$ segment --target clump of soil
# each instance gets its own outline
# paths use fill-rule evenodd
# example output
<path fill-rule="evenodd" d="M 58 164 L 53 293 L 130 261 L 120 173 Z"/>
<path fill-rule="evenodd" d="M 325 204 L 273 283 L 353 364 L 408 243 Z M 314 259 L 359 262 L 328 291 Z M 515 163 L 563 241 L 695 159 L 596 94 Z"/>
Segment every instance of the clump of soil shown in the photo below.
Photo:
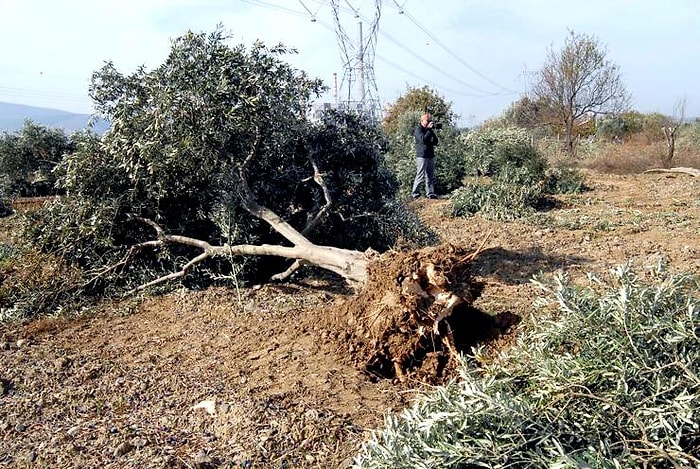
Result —
<path fill-rule="evenodd" d="M 483 290 L 483 284 L 471 274 L 471 264 L 480 252 L 449 244 L 408 252 L 393 252 L 372 263 L 369 269 L 369 280 L 363 291 L 347 300 L 340 307 L 333 326 L 337 330 L 346 330 L 341 336 L 344 347 L 348 341 L 352 344 L 348 349 L 354 363 L 376 379 L 384 378 L 404 380 L 409 377 L 423 382 L 438 383 L 449 377 L 456 363 L 455 357 L 462 351 L 466 351 L 480 341 L 497 337 L 515 321 L 505 320 L 503 315 L 492 316 L 472 306 Z"/>

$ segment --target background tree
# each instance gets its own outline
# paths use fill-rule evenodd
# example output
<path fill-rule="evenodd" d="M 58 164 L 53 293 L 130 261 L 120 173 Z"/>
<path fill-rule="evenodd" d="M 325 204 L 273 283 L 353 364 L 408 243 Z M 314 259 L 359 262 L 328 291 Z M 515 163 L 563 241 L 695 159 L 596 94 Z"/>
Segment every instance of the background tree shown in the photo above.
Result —
<path fill-rule="evenodd" d="M 579 120 L 589 115 L 616 113 L 624 110 L 628 107 L 629 96 L 621 80 L 618 66 L 606 59 L 607 52 L 593 36 L 571 32 L 562 50 L 558 51 L 550 49 L 547 59 L 532 90 L 535 100 L 543 100 L 549 103 L 554 113 L 554 117 L 563 130 L 566 150 L 570 156 L 575 156 L 575 127 Z"/>
<path fill-rule="evenodd" d="M 430 112 L 433 116 L 435 120 L 444 124 L 453 125 L 457 116 L 452 112 L 452 104 L 448 102 L 436 91 L 427 86 L 424 86 L 420 88 L 408 87 L 405 94 L 398 97 L 396 101 L 387 107 L 385 117 L 382 123 L 384 129 L 389 135 L 405 129 L 402 119 L 406 113 L 412 113 L 419 116 L 423 112 Z M 412 132 L 412 125 L 409 130 Z"/>
<path fill-rule="evenodd" d="M 677 132 L 683 123 L 685 116 L 686 101 L 684 99 L 677 102 L 674 107 L 674 112 L 673 116 L 667 117 L 664 121 L 662 128 L 666 141 L 667 151 L 665 156 L 662 161 L 662 168 L 670 168 L 675 154 Z"/>
<path fill-rule="evenodd" d="M 526 96 L 524 96 L 509 105 L 497 121 L 504 126 L 514 126 L 526 129 L 531 132 L 534 136 L 542 136 L 548 132 L 552 118 L 553 112 L 548 101 L 540 99 L 536 101 Z"/>
<path fill-rule="evenodd" d="M 174 41 L 167 61 L 151 72 L 139 69 L 130 76 L 123 76 L 110 62 L 92 76 L 91 94 L 98 110 L 113 123 L 102 139 L 86 138 L 80 141 L 76 152 L 60 163 L 61 182 L 67 196 L 38 215 L 31 235 L 44 250 L 52 251 L 93 273 L 93 280 L 111 286 L 119 281 L 144 286 L 157 275 L 160 281 L 185 277 L 197 282 L 207 266 L 220 278 L 226 263 L 244 279 L 255 274 L 267 277 L 289 266 L 278 263 L 261 265 L 247 256 L 279 256 L 295 261 L 294 268 L 306 263 L 322 266 L 354 282 L 364 281 L 366 258 L 362 251 L 368 247 L 385 248 L 401 236 L 408 238 L 418 219 L 393 199 L 398 186 L 382 160 L 384 139 L 379 127 L 354 115 L 330 113 L 319 125 L 311 125 L 305 118 L 310 98 L 321 91 L 321 84 L 278 58 L 287 51 L 282 45 L 269 48 L 259 42 L 250 47 L 227 45 L 230 36 L 219 28 L 211 34 L 188 33 Z M 334 247 L 313 244 L 332 240 Z"/>
<path fill-rule="evenodd" d="M 26 120 L 21 130 L 15 133 L 4 133 L 0 138 L 0 193 L 6 198 L 19 196 L 26 197 L 42 196 L 54 193 L 55 175 L 51 172 L 66 152 L 72 152 L 74 144 L 62 129 L 51 129 L 35 123 L 30 120 Z"/>

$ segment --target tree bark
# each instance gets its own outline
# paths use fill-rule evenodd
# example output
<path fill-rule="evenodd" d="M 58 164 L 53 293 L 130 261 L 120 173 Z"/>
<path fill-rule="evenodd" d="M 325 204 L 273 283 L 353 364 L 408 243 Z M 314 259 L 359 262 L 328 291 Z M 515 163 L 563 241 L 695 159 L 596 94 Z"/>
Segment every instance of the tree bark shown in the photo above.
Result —
<path fill-rule="evenodd" d="M 183 244 L 201 249 L 202 253 L 184 265 L 181 270 L 158 278 L 140 286 L 130 292 L 131 293 L 171 280 L 182 277 L 195 266 L 208 259 L 221 256 L 243 256 L 247 255 L 262 256 L 274 256 L 298 260 L 297 266 L 306 265 L 314 265 L 335 273 L 343 277 L 349 285 L 355 289 L 361 288 L 366 282 L 368 278 L 367 267 L 372 253 L 345 249 L 328 246 L 315 245 L 299 234 L 296 230 L 270 211 L 263 208 L 265 214 L 263 218 L 281 233 L 294 239 L 298 244 L 294 246 L 268 245 L 254 245 L 216 246 L 202 240 L 179 235 L 171 235 L 164 232 L 162 228 L 150 220 L 139 218 L 143 222 L 148 224 L 156 230 L 157 239 L 134 245 L 121 264 L 126 263 L 137 252 L 146 248 L 155 248 L 168 244 Z"/>
<path fill-rule="evenodd" d="M 672 173 L 687 174 L 691 176 L 698 177 L 700 176 L 700 169 L 693 168 L 689 167 L 675 167 L 671 168 L 660 168 L 650 169 L 643 172 L 648 173 L 661 173 L 659 172 L 668 173 Z"/>

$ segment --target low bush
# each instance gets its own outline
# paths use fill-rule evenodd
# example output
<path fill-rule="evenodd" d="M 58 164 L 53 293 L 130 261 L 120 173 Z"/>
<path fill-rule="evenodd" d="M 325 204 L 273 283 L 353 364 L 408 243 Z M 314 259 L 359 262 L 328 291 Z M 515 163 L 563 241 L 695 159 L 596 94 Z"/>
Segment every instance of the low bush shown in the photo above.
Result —
<path fill-rule="evenodd" d="M 546 295 L 536 303 L 543 311 L 522 324 L 516 345 L 491 355 L 481 348 L 473 353 L 476 366 L 463 362 L 460 379 L 423 395 L 399 415 L 386 415 L 385 428 L 374 433 L 355 459 L 355 468 L 510 467 L 573 468 L 700 467 L 700 332 L 700 278 L 690 274 L 669 274 L 662 268 L 654 268 L 647 279 L 637 275 L 628 265 L 615 268 L 607 279 L 591 275 L 589 286 L 576 286 L 563 274 L 551 281 L 534 280 Z"/>
<path fill-rule="evenodd" d="M 489 176 L 486 184 L 482 178 L 468 178 L 463 186 L 453 192 L 451 196 L 452 213 L 456 216 L 469 216 L 478 213 L 485 218 L 504 221 L 514 220 L 530 215 L 536 210 L 548 204 L 548 195 L 562 193 L 580 192 L 586 189 L 582 173 L 572 166 L 561 164 L 555 167 L 550 167 L 547 161 L 533 144 L 531 136 L 524 129 L 512 128 L 487 127 L 473 132 L 467 137 L 469 151 L 465 154 L 465 164 L 477 176 Z"/>

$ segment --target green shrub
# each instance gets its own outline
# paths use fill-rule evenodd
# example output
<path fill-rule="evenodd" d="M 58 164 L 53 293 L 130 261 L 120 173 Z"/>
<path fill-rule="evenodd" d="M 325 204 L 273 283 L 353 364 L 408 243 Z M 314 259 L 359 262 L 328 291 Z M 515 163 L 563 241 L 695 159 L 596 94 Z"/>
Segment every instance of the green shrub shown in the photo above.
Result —
<path fill-rule="evenodd" d="M 510 127 L 483 127 L 472 131 L 462 136 L 465 144 L 464 164 L 468 174 L 490 176 L 498 173 L 501 166 L 507 163 L 532 165 L 532 170 L 542 166 L 544 160 L 534 147 L 532 137 L 527 130 L 512 126 Z"/>
<path fill-rule="evenodd" d="M 51 129 L 35 123 L 30 120 L 26 120 L 21 130 L 15 133 L 4 132 L 0 137 L 0 193 L 7 197 L 14 197 L 19 196 L 26 197 L 43 196 L 57 193 L 54 188 L 55 176 L 52 171 L 64 154 L 73 151 L 73 141 L 60 129 Z"/>
<path fill-rule="evenodd" d="M 606 280 L 592 275 L 589 287 L 574 287 L 566 276 L 557 276 L 552 284 L 535 281 L 548 296 L 537 303 L 544 310 L 523 324 L 516 344 L 495 354 L 476 349 L 474 357 L 478 367 L 462 363 L 460 379 L 424 395 L 399 415 L 386 415 L 385 428 L 372 434 L 355 460 L 355 468 L 433 467 L 560 468 L 700 467 L 700 319 L 699 278 L 689 274 L 670 274 L 656 268 L 648 281 L 638 276 L 627 266 L 616 268 Z"/>
<path fill-rule="evenodd" d="M 451 198 L 452 213 L 456 216 L 468 216 L 478 213 L 485 218 L 505 221 L 517 219 L 530 215 L 537 209 L 547 204 L 548 194 L 577 192 L 585 189 L 582 175 L 578 170 L 565 166 L 550 168 L 547 161 L 533 144 L 531 135 L 523 129 L 512 127 L 485 127 L 474 131 L 466 136 L 468 151 L 465 155 L 465 165 L 474 174 L 489 177 L 490 181 L 487 185 L 482 181 L 467 181 L 463 186 L 452 193 Z"/>
<path fill-rule="evenodd" d="M 514 184 L 499 179 L 489 184 L 480 182 L 468 182 L 462 187 L 454 191 L 451 196 L 452 216 L 470 216 L 478 213 L 486 219 L 504 221 L 510 221 L 525 217 L 533 213 L 537 205 L 541 202 L 543 195 L 541 185 L 527 184 Z"/>
<path fill-rule="evenodd" d="M 686 148 L 691 151 L 700 152 L 700 120 L 696 120 L 695 122 L 681 126 L 679 130 L 678 144 L 680 148 Z"/>
<path fill-rule="evenodd" d="M 584 176 L 578 168 L 564 165 L 558 165 L 560 166 L 550 167 L 546 172 L 544 191 L 549 194 L 574 194 L 584 192 L 590 188 L 586 185 Z"/>

